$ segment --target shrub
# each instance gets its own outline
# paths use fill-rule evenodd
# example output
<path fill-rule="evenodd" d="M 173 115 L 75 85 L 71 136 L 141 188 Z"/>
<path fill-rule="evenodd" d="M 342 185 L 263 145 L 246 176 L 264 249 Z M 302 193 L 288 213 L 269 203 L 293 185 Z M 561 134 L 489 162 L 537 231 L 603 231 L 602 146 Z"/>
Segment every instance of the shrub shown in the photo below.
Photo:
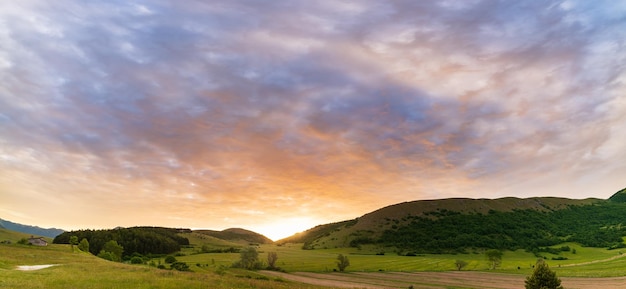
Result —
<path fill-rule="evenodd" d="M 165 257 L 165 263 L 171 264 L 177 262 L 177 259 L 173 256 L 171 255 L 169 255 Z"/>
<path fill-rule="evenodd" d="M 175 262 L 170 265 L 170 267 L 173 269 L 180 271 L 190 271 L 190 269 L 188 265 L 186 263 L 182 262 Z"/>
<path fill-rule="evenodd" d="M 116 258 L 111 252 L 107 252 L 103 250 L 101 250 L 97 257 L 107 260 L 111 261 L 115 261 L 116 259 Z"/>
<path fill-rule="evenodd" d="M 135 256 L 130 259 L 130 263 L 133 264 L 143 264 L 143 259 L 141 257 Z"/>

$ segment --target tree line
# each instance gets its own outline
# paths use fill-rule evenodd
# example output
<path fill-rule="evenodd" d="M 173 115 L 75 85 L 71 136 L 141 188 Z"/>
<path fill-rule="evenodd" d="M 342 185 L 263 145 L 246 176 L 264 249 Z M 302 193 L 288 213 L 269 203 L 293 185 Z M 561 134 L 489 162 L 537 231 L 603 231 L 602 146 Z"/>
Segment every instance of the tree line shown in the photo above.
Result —
<path fill-rule="evenodd" d="M 89 244 L 88 249 L 91 254 L 98 255 L 109 241 L 114 241 L 123 248 L 123 256 L 132 256 L 133 254 L 150 255 L 158 255 L 174 253 L 180 250 L 181 246 L 185 246 L 189 245 L 189 240 L 177 234 L 184 232 L 191 232 L 187 229 L 178 229 L 155 227 L 133 227 L 131 228 L 123 228 L 108 230 L 82 230 L 67 232 L 61 234 L 54 238 L 53 243 L 58 244 L 69 244 L 74 243 L 72 241 L 85 239 Z"/>

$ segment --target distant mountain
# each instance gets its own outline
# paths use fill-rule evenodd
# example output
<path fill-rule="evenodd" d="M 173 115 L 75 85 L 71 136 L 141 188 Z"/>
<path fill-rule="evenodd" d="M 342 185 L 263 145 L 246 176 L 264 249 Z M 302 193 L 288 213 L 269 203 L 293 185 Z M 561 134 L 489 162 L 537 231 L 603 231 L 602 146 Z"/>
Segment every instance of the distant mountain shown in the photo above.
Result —
<path fill-rule="evenodd" d="M 209 230 L 194 230 L 194 232 L 214 237 L 220 239 L 235 242 L 240 242 L 262 244 L 270 244 L 274 242 L 265 236 L 255 232 L 239 228 L 230 228 L 221 231 Z"/>
<path fill-rule="evenodd" d="M 35 226 L 25 225 L 8 221 L 0 218 L 0 227 L 5 228 L 12 231 L 19 232 L 36 236 L 41 236 L 53 238 L 62 233 L 65 232 L 64 230 L 55 228 L 42 228 Z"/>
<path fill-rule="evenodd" d="M 626 232 L 621 225 L 626 223 L 626 188 L 615 194 L 608 200 L 591 198 L 582 200 L 551 197 L 530 198 L 470 199 L 460 198 L 406 202 L 393 205 L 371 212 L 353 220 L 316 226 L 306 231 L 278 241 L 275 243 L 304 243 L 303 248 L 312 249 L 371 246 L 382 250 L 389 249 L 407 252 L 429 253 L 464 252 L 473 248 L 518 249 L 532 250 L 569 241 L 593 247 L 621 248 L 626 246 L 622 239 Z"/>

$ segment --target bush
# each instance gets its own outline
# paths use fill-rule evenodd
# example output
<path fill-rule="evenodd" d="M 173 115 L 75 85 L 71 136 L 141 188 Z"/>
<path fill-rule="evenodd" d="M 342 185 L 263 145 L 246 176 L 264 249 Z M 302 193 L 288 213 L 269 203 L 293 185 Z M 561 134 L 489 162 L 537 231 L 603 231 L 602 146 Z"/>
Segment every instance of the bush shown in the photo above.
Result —
<path fill-rule="evenodd" d="M 141 257 L 135 256 L 130 259 L 130 263 L 133 264 L 143 264 L 143 259 Z"/>
<path fill-rule="evenodd" d="M 167 255 L 165 259 L 165 263 L 171 264 L 177 262 L 177 260 L 174 256 L 170 255 Z"/>
<path fill-rule="evenodd" d="M 190 271 L 190 269 L 188 265 L 186 263 L 182 262 L 175 262 L 170 265 L 170 267 L 173 269 L 180 271 Z"/>
<path fill-rule="evenodd" d="M 115 261 L 116 259 L 116 258 L 111 252 L 107 252 L 103 250 L 101 250 L 97 257 L 107 260 L 111 261 Z"/>

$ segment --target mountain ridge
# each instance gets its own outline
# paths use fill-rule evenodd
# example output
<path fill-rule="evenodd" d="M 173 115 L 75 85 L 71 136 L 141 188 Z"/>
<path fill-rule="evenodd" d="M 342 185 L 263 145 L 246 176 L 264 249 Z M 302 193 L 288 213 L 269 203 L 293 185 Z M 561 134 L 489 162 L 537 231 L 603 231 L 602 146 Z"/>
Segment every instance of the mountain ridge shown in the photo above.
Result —
<path fill-rule="evenodd" d="M 43 228 L 36 226 L 20 224 L 3 219 L 0 218 L 0 227 L 13 231 L 28 234 L 35 236 L 41 236 L 45 237 L 54 238 L 66 231 L 61 229 L 55 228 Z"/>

